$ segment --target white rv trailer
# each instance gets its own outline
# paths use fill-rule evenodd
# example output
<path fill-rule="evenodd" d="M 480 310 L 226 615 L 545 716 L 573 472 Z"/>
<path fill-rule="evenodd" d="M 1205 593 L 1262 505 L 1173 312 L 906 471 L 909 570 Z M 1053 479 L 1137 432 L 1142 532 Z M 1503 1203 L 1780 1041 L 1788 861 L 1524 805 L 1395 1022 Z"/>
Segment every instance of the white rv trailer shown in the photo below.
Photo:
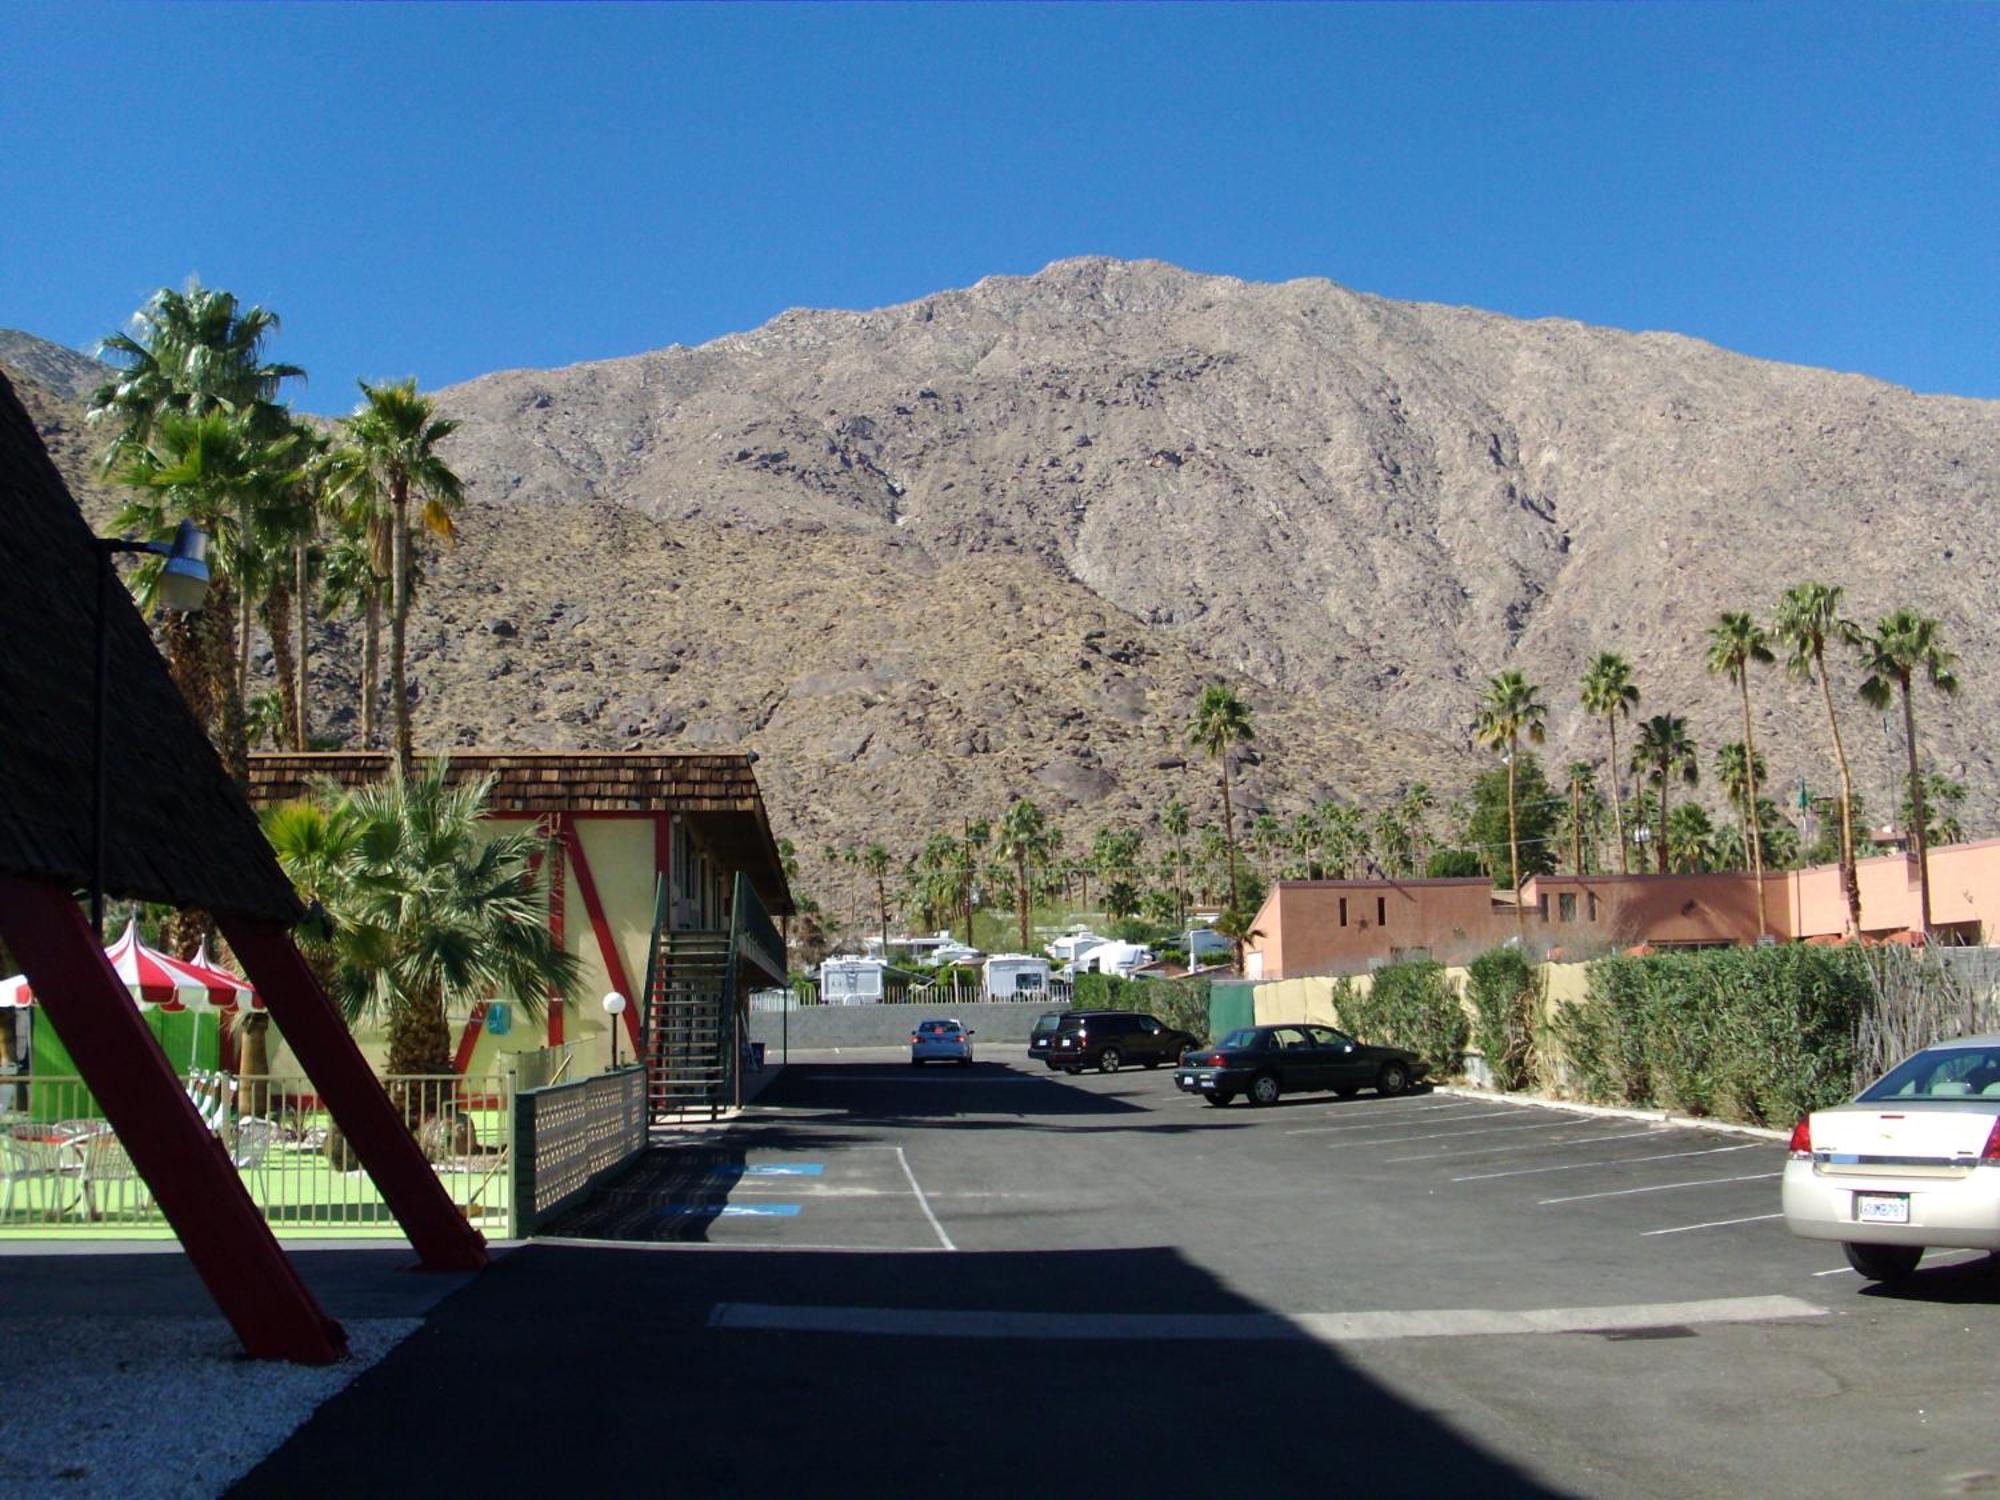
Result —
<path fill-rule="evenodd" d="M 1036 955 L 1000 954 L 987 959 L 982 968 L 983 985 L 989 1001 L 1026 1001 L 1044 998 L 1049 994 L 1050 965 L 1047 959 Z"/>
<path fill-rule="evenodd" d="M 889 967 L 883 960 L 852 955 L 839 955 L 826 959 L 820 967 L 819 978 L 821 1003 L 829 1005 L 866 1005 L 883 1003 L 885 993 L 885 978 Z"/>

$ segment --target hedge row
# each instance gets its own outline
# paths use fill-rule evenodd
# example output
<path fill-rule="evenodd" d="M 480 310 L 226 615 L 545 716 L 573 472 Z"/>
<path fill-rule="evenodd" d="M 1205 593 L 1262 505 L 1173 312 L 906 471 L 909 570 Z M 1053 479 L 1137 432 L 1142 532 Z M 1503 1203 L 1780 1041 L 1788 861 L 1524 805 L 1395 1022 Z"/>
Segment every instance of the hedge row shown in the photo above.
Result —
<path fill-rule="evenodd" d="M 1364 989 L 1342 979 L 1335 987 L 1334 1004 L 1344 1028 L 1368 1043 L 1406 1048 L 1431 1064 L 1431 1076 L 1440 1078 L 1460 1072 L 1470 1030 L 1460 999 L 1447 978 L 1444 965 L 1429 959 L 1391 964 L 1374 971 L 1371 984 Z"/>
<path fill-rule="evenodd" d="M 1779 945 L 1605 959 L 1589 965 L 1586 998 L 1559 1011 L 1552 1026 L 1572 1089 L 1597 1101 L 1665 1108 L 1781 1126 L 1850 1096 L 1860 1022 L 1871 1004 L 1872 988 L 1864 957 L 1859 949 Z"/>

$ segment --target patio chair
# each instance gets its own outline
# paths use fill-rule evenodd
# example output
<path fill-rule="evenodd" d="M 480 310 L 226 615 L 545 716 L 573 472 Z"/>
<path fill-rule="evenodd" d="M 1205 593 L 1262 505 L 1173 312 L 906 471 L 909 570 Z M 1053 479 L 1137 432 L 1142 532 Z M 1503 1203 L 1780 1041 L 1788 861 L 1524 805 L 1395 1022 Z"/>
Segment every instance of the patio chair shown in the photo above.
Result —
<path fill-rule="evenodd" d="M 151 1206 L 150 1190 L 135 1169 L 123 1145 L 112 1132 L 104 1130 L 83 1142 L 82 1187 L 86 1216 L 94 1222 L 105 1217 L 106 1208 L 114 1205 L 117 1213 L 144 1214 Z"/>
<path fill-rule="evenodd" d="M 74 1177 L 64 1169 L 58 1143 L 42 1140 L 24 1139 L 10 1133 L 0 1137 L 0 1219 L 12 1218 L 17 1189 L 24 1184 L 47 1183 L 44 1199 L 45 1212 L 52 1217 L 68 1208 L 65 1184 Z"/>

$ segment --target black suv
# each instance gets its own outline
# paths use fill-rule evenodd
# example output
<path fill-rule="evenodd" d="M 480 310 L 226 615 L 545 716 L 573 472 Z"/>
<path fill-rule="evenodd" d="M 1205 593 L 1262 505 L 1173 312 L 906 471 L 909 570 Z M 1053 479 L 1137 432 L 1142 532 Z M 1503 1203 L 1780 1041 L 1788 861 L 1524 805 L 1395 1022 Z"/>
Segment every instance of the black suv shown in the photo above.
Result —
<path fill-rule="evenodd" d="M 1200 1045 L 1199 1039 L 1185 1032 L 1167 1027 L 1151 1014 L 1122 1011 L 1072 1011 L 1062 1015 L 1046 1051 L 1031 1049 L 1031 1056 L 1041 1056 L 1048 1066 L 1075 1074 L 1090 1066 L 1109 1074 L 1128 1064 L 1139 1064 L 1149 1069 L 1178 1061 L 1184 1051 Z"/>

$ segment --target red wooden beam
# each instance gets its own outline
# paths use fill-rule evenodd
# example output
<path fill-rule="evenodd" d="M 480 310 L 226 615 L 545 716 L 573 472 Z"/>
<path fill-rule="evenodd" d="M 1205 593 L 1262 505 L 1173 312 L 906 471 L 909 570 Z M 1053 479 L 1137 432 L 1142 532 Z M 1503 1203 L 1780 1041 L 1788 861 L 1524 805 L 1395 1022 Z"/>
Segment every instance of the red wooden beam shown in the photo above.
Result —
<path fill-rule="evenodd" d="M 577 879 L 578 886 L 610 979 L 617 991 L 628 1000 L 623 1019 L 637 1056 L 642 1045 L 639 1030 L 640 998 L 632 988 L 597 889 L 590 866 L 574 826 L 566 819 L 559 819 L 557 832 Z"/>
<path fill-rule="evenodd" d="M 546 822 L 545 831 L 549 837 L 547 866 L 549 873 L 549 928 L 556 948 L 563 949 L 566 939 L 566 892 L 567 880 L 563 848 L 556 835 L 565 822 L 563 814 L 555 814 Z M 551 1049 L 565 1044 L 566 1003 L 560 986 L 551 985 L 548 993 L 546 1008 L 546 1042 Z"/>
<path fill-rule="evenodd" d="M 266 919 L 219 916 L 221 929 L 320 1097 L 428 1269 L 443 1271 L 479 1270 L 486 1264 L 485 1240 L 452 1201 L 284 927 Z"/>
<path fill-rule="evenodd" d="M 149 1188 L 198 1273 L 251 1357 L 320 1365 L 343 1358 L 347 1347 L 344 1329 L 324 1314 L 283 1253 L 217 1138 L 209 1132 L 69 894 L 53 884 L 0 874 L 0 935 L 23 965 L 43 1009 L 134 1166 Z"/>

